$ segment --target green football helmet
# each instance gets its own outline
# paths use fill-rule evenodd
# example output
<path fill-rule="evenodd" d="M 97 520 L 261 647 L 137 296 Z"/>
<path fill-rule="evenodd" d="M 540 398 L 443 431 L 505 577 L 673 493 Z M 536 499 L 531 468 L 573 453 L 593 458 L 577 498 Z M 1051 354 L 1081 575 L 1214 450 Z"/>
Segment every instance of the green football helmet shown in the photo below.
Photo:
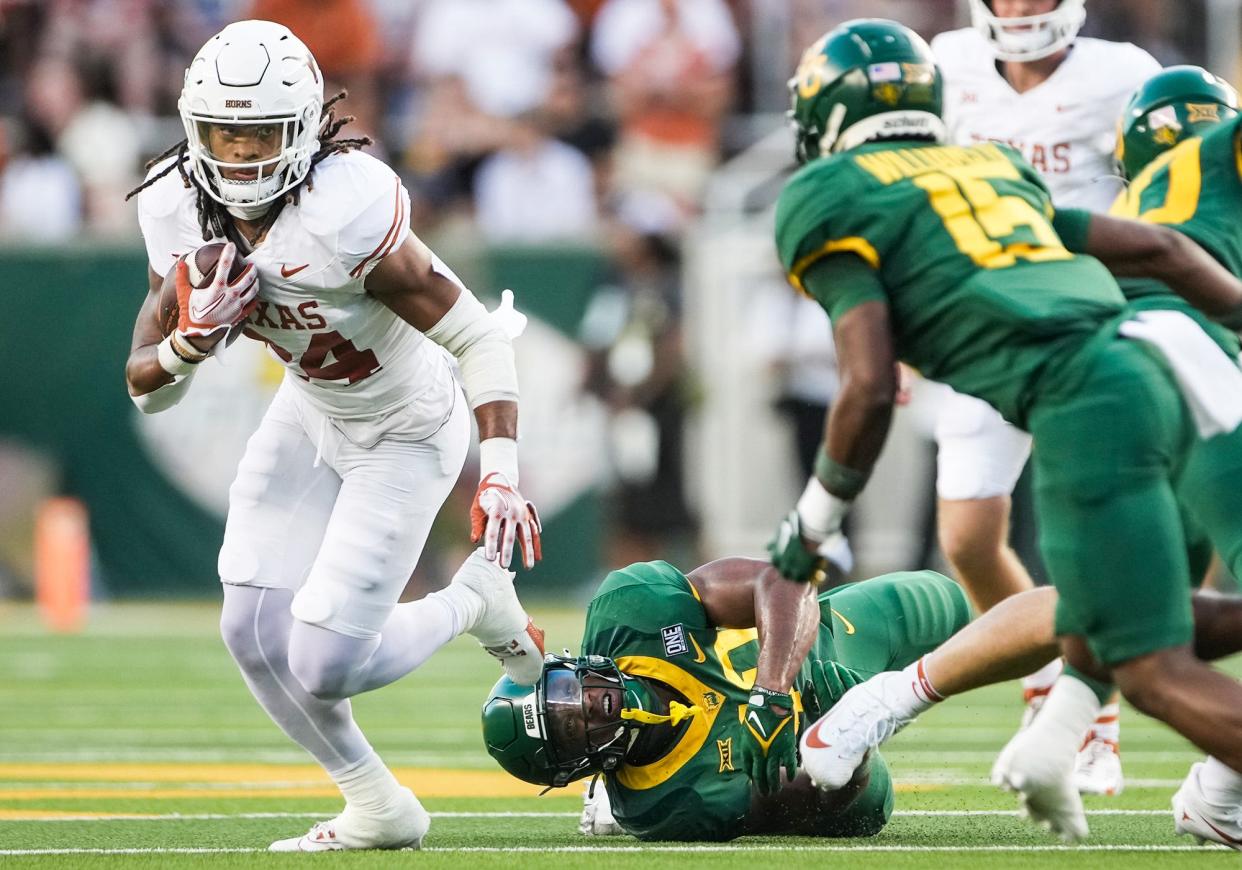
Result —
<path fill-rule="evenodd" d="M 795 133 L 797 161 L 803 163 L 880 138 L 928 138 L 943 142 L 948 134 L 942 119 L 942 78 L 928 44 L 912 30 L 898 23 L 882 19 L 858 19 L 844 23 L 823 36 L 804 52 L 794 77 L 788 81 L 793 103 L 789 115 Z"/>
<path fill-rule="evenodd" d="M 609 772 L 621 764 L 632 740 L 628 736 L 639 724 L 622 718 L 626 697 L 626 680 L 612 659 L 597 655 L 577 657 L 547 655 L 543 672 L 535 687 L 517 685 L 504 676 L 494 686 L 481 714 L 485 748 L 507 772 L 526 782 L 558 788 L 592 774 Z"/>
<path fill-rule="evenodd" d="M 1121 175 L 1131 180 L 1152 160 L 1185 139 L 1200 135 L 1212 126 L 1236 116 L 1238 107 L 1236 91 L 1227 81 L 1198 66 L 1182 65 L 1164 69 L 1148 80 L 1132 95 L 1119 120 L 1115 155 Z"/>

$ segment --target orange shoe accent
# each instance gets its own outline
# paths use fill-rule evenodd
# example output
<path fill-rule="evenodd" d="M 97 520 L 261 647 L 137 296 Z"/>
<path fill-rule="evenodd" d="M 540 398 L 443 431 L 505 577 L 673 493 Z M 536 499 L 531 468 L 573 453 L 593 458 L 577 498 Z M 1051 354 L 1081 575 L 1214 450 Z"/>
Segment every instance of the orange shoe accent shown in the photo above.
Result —
<path fill-rule="evenodd" d="M 1033 688 L 1025 688 L 1023 691 L 1023 699 L 1024 703 L 1029 704 L 1037 698 L 1046 698 L 1049 694 L 1051 690 L 1051 686 L 1047 687 Z"/>
<path fill-rule="evenodd" d="M 526 627 L 526 632 L 535 644 L 538 649 L 541 656 L 545 653 L 545 631 L 541 629 L 534 624 L 533 620 L 528 617 L 528 623 Z"/>

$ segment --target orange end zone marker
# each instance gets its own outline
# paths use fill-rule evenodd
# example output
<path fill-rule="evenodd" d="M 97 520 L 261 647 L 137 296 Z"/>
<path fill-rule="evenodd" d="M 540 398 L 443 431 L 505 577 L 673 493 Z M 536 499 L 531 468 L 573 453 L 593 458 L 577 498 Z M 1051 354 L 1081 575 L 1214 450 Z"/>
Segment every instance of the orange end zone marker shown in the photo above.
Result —
<path fill-rule="evenodd" d="M 58 497 L 45 500 L 39 507 L 35 529 L 35 585 L 36 599 L 45 624 L 54 631 L 75 633 L 84 627 L 89 599 L 90 550 L 88 518 L 86 508 L 80 500 L 67 497 Z"/>

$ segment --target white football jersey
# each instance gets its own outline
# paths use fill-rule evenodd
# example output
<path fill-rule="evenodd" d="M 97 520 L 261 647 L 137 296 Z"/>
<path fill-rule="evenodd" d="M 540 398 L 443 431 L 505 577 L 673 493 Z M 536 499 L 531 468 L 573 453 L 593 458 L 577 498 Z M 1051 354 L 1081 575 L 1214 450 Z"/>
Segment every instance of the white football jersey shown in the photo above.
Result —
<path fill-rule="evenodd" d="M 452 410 L 456 388 L 446 353 L 365 291 L 364 280 L 383 258 L 402 244 L 409 234 L 409 197 L 395 173 L 382 162 L 358 150 L 328 156 L 312 170 L 311 185 L 302 187 L 299 205 L 286 205 L 260 245 L 245 258 L 258 269 L 261 286 L 258 306 L 247 322 L 246 335 L 264 341 L 272 355 L 286 367 L 286 375 L 323 414 L 338 420 L 370 419 L 407 405 L 424 424 L 406 428 L 414 435 L 436 431 Z M 165 276 L 180 255 L 203 245 L 193 190 L 186 188 L 175 170 L 139 195 L 139 219 L 152 270 Z"/>
<path fill-rule="evenodd" d="M 1133 44 L 1077 37 L 1067 57 L 1046 81 L 1019 95 L 999 72 L 990 44 L 976 29 L 968 28 L 938 34 L 930 43 L 945 80 L 945 117 L 953 144 L 968 145 L 988 140 L 1002 142 L 1017 148 L 1046 181 L 1056 205 L 1105 211 L 1122 188 L 1113 163 L 1118 118 L 1133 91 L 1162 68 L 1150 54 Z"/>

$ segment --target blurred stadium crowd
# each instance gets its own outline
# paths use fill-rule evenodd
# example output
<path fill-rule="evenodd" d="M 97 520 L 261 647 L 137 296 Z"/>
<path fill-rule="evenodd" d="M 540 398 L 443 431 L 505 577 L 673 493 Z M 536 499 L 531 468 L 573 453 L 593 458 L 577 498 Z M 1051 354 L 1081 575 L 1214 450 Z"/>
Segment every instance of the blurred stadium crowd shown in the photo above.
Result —
<path fill-rule="evenodd" d="M 658 428 L 659 460 L 635 480 L 618 473 L 618 544 L 608 561 L 652 558 L 672 535 L 693 539 L 693 520 L 683 498 L 682 425 L 693 395 L 681 343 L 681 244 L 699 212 L 705 186 L 719 165 L 783 123 L 784 83 L 800 49 L 837 22 L 860 16 L 893 17 L 927 35 L 966 23 L 965 3 L 936 0 L 0 0 L 0 242 L 44 245 L 91 239 L 137 245 L 137 223 L 124 195 L 142 179 L 144 162 L 184 136 L 175 108 L 185 65 L 205 39 L 230 21 L 255 16 L 285 23 L 306 42 L 323 67 L 330 94 L 344 87 L 355 133 L 372 136 L 375 151 L 401 174 L 413 198 L 413 229 L 434 244 L 446 237 L 503 245 L 582 244 L 605 251 L 615 265 L 615 280 L 590 304 L 580 332 L 590 358 L 585 384 L 619 420 L 626 408 L 640 409 Z M 1136 41 L 1165 64 L 1203 60 L 1203 3 L 1174 0 L 1092 0 L 1085 34 Z M 796 384 L 799 344 L 822 356 L 811 340 L 774 344 L 765 351 L 788 377 L 783 397 L 796 422 L 808 399 Z M 831 398 L 831 369 L 811 391 L 812 418 Z"/>

